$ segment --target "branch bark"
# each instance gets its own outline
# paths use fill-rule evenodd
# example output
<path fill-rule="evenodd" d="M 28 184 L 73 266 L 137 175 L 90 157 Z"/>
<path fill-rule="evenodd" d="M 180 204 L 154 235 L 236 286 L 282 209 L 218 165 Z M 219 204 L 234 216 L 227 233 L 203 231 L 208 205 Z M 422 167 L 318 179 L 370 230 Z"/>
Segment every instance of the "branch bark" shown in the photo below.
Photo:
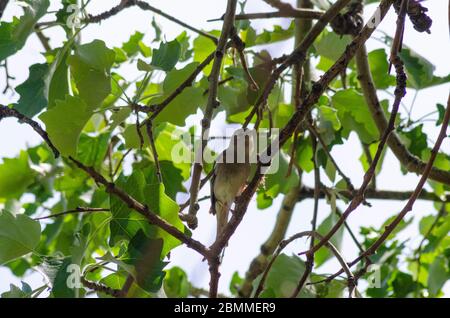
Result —
<path fill-rule="evenodd" d="M 312 90 L 307 97 L 302 103 L 302 107 L 295 112 L 285 127 L 280 133 L 279 142 L 280 147 L 284 145 L 297 128 L 303 121 L 314 105 L 326 89 L 331 81 L 342 71 L 353 57 L 362 44 L 368 39 L 375 30 L 374 25 L 376 20 L 373 16 L 367 25 L 363 28 L 361 32 L 347 47 L 345 51 L 332 67 L 322 76 L 320 80 L 313 85 Z M 222 250 L 242 220 L 245 214 L 249 203 L 259 184 L 263 176 L 260 171 L 261 164 L 258 164 L 257 172 L 250 183 L 237 201 L 235 211 L 227 226 L 224 230 L 219 238 L 210 248 L 214 252 Z M 391 6 L 393 0 L 383 0 L 378 7 L 377 15 L 378 21 L 382 20 Z M 272 77 L 266 87 L 270 87 L 277 78 Z M 271 149 L 276 149 L 277 144 Z M 266 148 L 265 152 L 270 154 Z"/>
<path fill-rule="evenodd" d="M 86 166 L 77 160 L 71 157 L 68 158 L 79 168 L 84 171 L 94 179 L 98 184 L 102 184 L 107 192 L 116 196 L 131 208 L 133 209 L 145 217 L 148 221 L 150 223 L 157 226 L 179 240 L 190 248 L 196 251 L 207 259 L 211 259 L 211 252 L 201 243 L 191 238 L 163 219 L 156 214 L 151 212 L 147 206 L 141 203 L 127 193 L 122 188 L 117 187 L 115 183 L 109 182 L 99 173 L 94 168 Z"/>
<path fill-rule="evenodd" d="M 357 52 L 355 58 L 357 67 L 358 77 L 363 93 L 365 99 L 377 127 L 380 133 L 386 130 L 388 123 L 384 112 L 379 101 L 371 73 L 367 57 L 367 51 L 364 45 Z M 389 137 L 387 143 L 388 146 L 399 161 L 407 170 L 418 174 L 422 174 L 427 164 L 409 152 L 405 145 L 401 141 L 398 135 L 394 131 Z M 430 173 L 430 179 L 450 185 L 450 172 L 433 167 Z"/>
<path fill-rule="evenodd" d="M 220 37 L 217 46 L 214 60 L 211 72 L 209 76 L 209 92 L 207 104 L 204 112 L 204 116 L 201 122 L 202 130 L 201 141 L 201 145 L 200 149 L 196 149 L 196 158 L 192 174 L 190 192 L 190 205 L 186 219 L 190 228 L 195 229 L 197 226 L 197 219 L 196 215 L 198 210 L 198 201 L 197 203 L 201 175 L 203 168 L 203 152 L 206 146 L 209 134 L 209 130 L 214 109 L 218 104 L 217 97 L 219 80 L 222 63 L 224 57 L 228 39 L 234 23 L 234 17 L 236 9 L 237 0 L 228 0 L 227 7 Z"/>
<path fill-rule="evenodd" d="M 393 200 L 406 200 L 412 195 L 413 191 L 404 191 L 382 190 L 377 190 L 372 188 L 368 188 L 365 193 L 365 198 L 368 199 Z M 418 198 L 420 200 L 432 201 L 445 203 L 450 201 L 450 194 L 442 197 L 437 196 L 435 193 L 424 190 L 420 194 Z M 310 198 L 314 198 L 314 189 L 306 186 L 303 186 L 299 193 L 300 199 Z M 351 201 L 358 189 L 353 192 L 348 190 L 340 190 L 339 193 Z M 320 191 L 320 195 L 319 198 L 322 199 L 326 198 L 327 193 L 326 189 L 322 187 Z"/>
<path fill-rule="evenodd" d="M 269 237 L 261 247 L 260 254 L 253 259 L 245 275 L 245 279 L 239 291 L 239 296 L 246 298 L 250 297 L 253 291 L 253 282 L 264 270 L 269 262 L 269 258 L 273 253 L 285 236 L 296 204 L 302 199 L 299 197 L 300 187 L 294 187 L 284 197 L 273 229 Z"/>
<path fill-rule="evenodd" d="M 135 0 L 122 0 L 120 4 L 114 7 L 107 11 L 97 15 L 89 15 L 87 20 L 84 22 L 93 23 L 98 23 L 111 17 L 117 14 L 123 10 L 132 6 L 136 6 L 143 10 L 150 11 L 162 16 L 167 19 L 184 27 L 198 34 L 210 39 L 215 43 L 217 43 L 217 38 L 210 34 L 194 27 L 178 19 L 143 1 Z"/>
<path fill-rule="evenodd" d="M 47 144 L 50 148 L 54 154 L 55 158 L 59 158 L 60 154 L 59 152 L 51 141 L 46 131 L 35 121 L 22 114 L 16 110 L 6 106 L 0 105 L 0 122 L 4 118 L 10 117 L 14 117 L 18 119 L 19 123 L 24 123 L 32 127 L 36 133 L 38 133 L 41 137 Z"/>

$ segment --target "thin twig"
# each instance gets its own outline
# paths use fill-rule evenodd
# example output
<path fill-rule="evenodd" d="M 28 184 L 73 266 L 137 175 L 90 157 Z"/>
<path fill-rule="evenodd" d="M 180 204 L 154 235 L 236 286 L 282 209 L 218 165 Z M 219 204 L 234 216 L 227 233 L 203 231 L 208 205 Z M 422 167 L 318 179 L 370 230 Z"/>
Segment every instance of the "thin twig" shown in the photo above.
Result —
<path fill-rule="evenodd" d="M 278 11 L 272 12 L 264 12 L 252 13 L 240 14 L 236 15 L 236 20 L 250 20 L 256 19 L 279 18 L 292 18 L 308 20 L 314 20 L 318 19 L 323 15 L 323 11 L 318 10 L 296 9 L 297 10 L 287 13 Z M 221 20 L 220 19 L 208 20 L 211 21 Z"/>
<path fill-rule="evenodd" d="M 151 148 L 153 156 L 153 158 L 155 162 L 156 169 L 156 173 L 159 183 L 163 183 L 163 178 L 162 176 L 160 164 L 157 151 L 154 140 L 153 133 L 152 121 L 148 121 L 146 125 L 147 135 L 148 135 Z"/>
<path fill-rule="evenodd" d="M 320 177 L 320 170 L 317 159 L 317 138 L 311 136 L 311 140 L 313 151 L 314 177 L 314 201 L 313 214 L 311 222 L 311 226 L 312 228 L 311 233 L 316 233 L 318 212 L 319 203 L 320 185 L 321 184 Z M 296 298 L 305 284 L 314 267 L 314 254 L 308 254 L 305 264 L 305 270 L 298 283 L 297 284 L 295 289 L 291 295 L 291 298 Z M 315 238 L 312 234 L 310 242 L 310 249 L 314 246 Z"/>
<path fill-rule="evenodd" d="M 375 253 L 376 251 L 384 242 L 400 223 L 406 215 L 407 213 L 411 211 L 414 205 L 415 201 L 419 198 L 426 181 L 436 158 L 443 141 L 447 136 L 447 129 L 450 119 L 450 94 L 447 102 L 447 106 L 443 121 L 441 125 L 441 129 L 436 142 L 432 150 L 424 172 L 421 177 L 414 191 L 405 206 L 392 222 L 385 227 L 385 230 L 381 236 L 363 253 L 350 263 L 351 266 L 356 262 L 363 258 L 371 255 Z"/>
<path fill-rule="evenodd" d="M 249 268 L 246 273 L 244 281 L 239 289 L 239 296 L 246 298 L 250 297 L 253 291 L 254 286 L 253 285 L 254 280 L 263 272 L 269 261 L 269 258 L 286 235 L 287 229 L 290 223 L 294 209 L 297 203 L 301 201 L 298 195 L 300 187 L 296 186 L 289 190 L 289 192 L 284 197 L 279 210 L 274 227 L 270 235 L 267 239 L 261 246 L 260 252 L 251 262 Z"/>
<path fill-rule="evenodd" d="M 119 161 L 114 171 L 113 176 L 114 177 L 116 176 L 119 171 L 121 167 L 123 162 L 127 156 L 131 153 L 132 149 L 128 149 L 124 154 L 120 160 Z"/>
<path fill-rule="evenodd" d="M 33 219 L 36 220 L 42 220 L 52 218 L 56 218 L 62 216 L 68 215 L 69 214 L 88 213 L 105 212 L 109 212 L 110 210 L 111 209 L 101 208 L 82 207 L 78 207 L 75 209 L 66 211 L 42 217 L 36 218 Z"/>
<path fill-rule="evenodd" d="M 261 292 L 263 291 L 265 282 L 272 266 L 277 258 L 281 253 L 287 245 L 300 238 L 307 236 L 313 236 L 318 239 L 322 239 L 322 236 L 316 232 L 309 231 L 305 231 L 296 234 L 285 240 L 280 243 L 277 249 L 270 262 L 266 268 L 256 290 L 254 297 L 258 298 Z M 354 276 L 351 271 L 347 263 L 339 252 L 332 243 L 328 242 L 327 241 L 326 246 L 335 256 L 339 262 L 341 266 L 346 273 L 349 281 L 353 279 Z"/>
<path fill-rule="evenodd" d="M 406 75 L 404 71 L 403 64 L 399 57 L 397 57 L 392 61 L 396 69 L 397 75 L 397 86 L 395 90 L 395 98 L 388 126 L 380 141 L 375 155 L 373 161 L 364 175 L 362 183 L 358 191 L 340 218 L 333 227 L 316 246 L 305 253 L 308 254 L 313 254 L 328 240 L 337 232 L 351 213 L 356 210 L 359 205 L 364 202 L 365 192 L 370 183 L 372 178 L 375 174 L 378 163 L 380 159 L 386 143 L 389 136 L 395 127 L 395 122 L 401 100 L 406 95 Z"/>
<path fill-rule="evenodd" d="M 150 121 L 155 119 L 170 103 L 188 87 L 192 86 L 193 83 L 196 78 L 205 67 L 210 64 L 215 55 L 215 51 L 205 58 L 205 60 L 200 63 L 185 81 L 184 81 L 166 98 L 160 103 L 153 105 L 147 106 L 140 111 L 153 112 L 149 119 Z"/>
<path fill-rule="evenodd" d="M 194 27 L 158 9 L 143 1 L 135 0 L 122 0 L 120 4 L 107 11 L 97 15 L 89 15 L 87 20 L 84 21 L 90 23 L 98 23 L 115 15 L 121 11 L 132 6 L 136 6 L 143 10 L 150 11 L 162 16 L 169 20 L 178 24 L 190 30 L 211 40 L 215 43 L 217 43 L 217 38 L 210 34 Z"/>
<path fill-rule="evenodd" d="M 89 281 L 83 276 L 81 276 L 80 280 L 83 285 L 87 288 L 94 290 L 94 291 L 103 293 L 109 295 L 113 297 L 118 298 L 122 296 L 121 290 L 114 289 L 105 285 Z"/>
<path fill-rule="evenodd" d="M 231 33 L 230 37 L 234 47 L 238 52 L 239 58 L 243 69 L 249 82 L 250 88 L 255 91 L 259 89 L 258 85 L 252 76 L 249 70 L 244 52 L 245 48 L 245 44 L 238 35 L 235 27 L 231 28 Z"/>
<path fill-rule="evenodd" d="M 278 79 L 287 68 L 295 64 L 302 65 L 306 58 L 308 49 L 309 49 L 315 40 L 320 34 L 326 26 L 339 12 L 342 9 L 351 1 L 349 0 L 339 0 L 330 7 L 330 9 L 325 12 L 302 41 L 281 65 L 272 73 L 255 104 L 252 110 L 245 120 L 243 127 L 246 128 L 257 111 L 266 103 L 269 96 Z"/>
<path fill-rule="evenodd" d="M 38 133 L 51 149 L 56 159 L 60 156 L 60 153 L 51 141 L 46 131 L 42 129 L 42 127 L 35 121 L 22 114 L 16 110 L 6 106 L 0 105 L 0 122 L 4 118 L 10 117 L 14 117 L 18 119 L 20 123 L 24 123 L 32 127 L 36 133 Z"/>
<path fill-rule="evenodd" d="M 336 170 L 346 183 L 349 190 L 352 191 L 355 189 L 349 177 L 346 176 L 340 168 L 334 158 L 329 151 L 327 146 L 320 135 L 315 128 L 313 124 L 308 124 L 308 128 L 311 133 L 319 142 L 321 146 L 323 151 L 324 151 L 328 158 L 332 163 Z"/>
<path fill-rule="evenodd" d="M 365 99 L 379 132 L 384 132 L 388 124 L 385 113 L 381 106 L 377 95 L 377 91 L 373 81 L 367 56 L 367 50 L 363 45 L 356 54 L 355 60 L 357 66 L 358 78 Z M 389 147 L 405 169 L 411 172 L 421 174 L 424 170 L 426 163 L 410 153 L 397 134 L 393 131 L 388 140 L 388 145 Z M 433 167 L 430 173 L 430 179 L 449 185 L 450 185 L 450 171 L 440 169 L 436 167 Z"/>
<path fill-rule="evenodd" d="M 11 76 L 9 72 L 8 64 L 8 60 L 6 58 L 4 62 L 4 63 L 0 66 L 4 68 L 5 72 L 5 87 L 2 93 L 5 94 L 10 90 L 13 92 L 14 92 L 14 90 L 10 84 L 10 80 L 14 80 L 16 78 L 12 76 Z"/>

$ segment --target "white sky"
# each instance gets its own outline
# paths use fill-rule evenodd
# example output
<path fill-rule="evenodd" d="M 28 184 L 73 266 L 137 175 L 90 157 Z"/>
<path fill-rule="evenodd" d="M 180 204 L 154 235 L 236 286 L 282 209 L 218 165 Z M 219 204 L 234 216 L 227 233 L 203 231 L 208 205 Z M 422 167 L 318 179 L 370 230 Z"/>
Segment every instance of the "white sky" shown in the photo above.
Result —
<path fill-rule="evenodd" d="M 221 270 L 222 275 L 219 290 L 228 294 L 228 283 L 234 271 L 239 270 L 240 276 L 244 275 L 250 262 L 259 251 L 260 246 L 271 232 L 281 201 L 281 196 L 274 201 L 272 208 L 262 211 L 258 211 L 253 201 L 242 223 L 230 241 Z M 450 44 L 448 37 L 447 2 L 440 0 L 431 0 L 424 3 L 433 19 L 433 24 L 430 34 L 416 32 L 408 19 L 404 42 L 436 65 L 436 75 L 444 76 L 450 73 L 450 64 L 447 59 L 450 54 Z M 146 38 L 150 44 L 153 34 L 150 24 L 153 14 L 131 8 L 104 22 L 100 25 L 91 25 L 83 31 L 83 43 L 98 38 L 104 40 L 109 47 L 119 46 L 128 39 L 131 34 L 138 30 L 147 34 Z M 226 1 L 190 0 L 153 0 L 151 4 L 189 24 L 204 29 L 220 29 L 221 22 L 205 22 L 209 19 L 220 17 L 225 9 Z M 0 149 L 0 158 L 16 156 L 21 149 L 40 143 L 41 139 L 28 128 L 19 124 L 14 120 L 3 120 L 0 125 L 1 144 Z M 389 217 L 399 212 L 405 203 L 371 199 L 372 208 L 361 207 L 351 215 L 348 222 L 355 231 L 362 225 L 378 227 Z M 359 142 L 353 134 L 345 144 L 333 147 L 333 154 L 342 170 L 351 178 L 354 185 L 359 187 L 364 172 L 358 159 L 361 154 Z M 208 268 L 199 255 L 182 246 L 172 252 L 172 260 L 169 266 L 179 265 L 186 270 L 191 281 L 197 286 L 207 288 L 209 280 Z M 376 178 L 379 189 L 402 190 L 411 190 L 417 184 L 418 176 L 411 174 L 401 175 L 399 163 L 389 151 L 383 165 L 383 173 Z M 16 77 L 14 85 L 23 82 L 28 76 L 29 65 L 45 61 L 39 53 L 43 49 L 36 37 L 32 36 L 28 41 L 24 49 L 8 60 L 11 74 Z M 445 104 L 450 86 L 449 84 L 421 91 L 416 98 L 413 115 L 415 119 L 435 109 L 436 102 Z M 417 201 L 408 218 L 414 216 L 415 222 L 399 236 L 403 239 L 410 239 L 408 246 L 415 247 L 418 242 L 418 222 L 421 217 L 435 212 L 431 202 Z M 288 236 L 303 230 L 309 229 L 313 204 L 312 200 L 306 200 L 297 205 L 288 232 Z M 194 233 L 194 238 L 207 243 L 214 241 L 215 219 L 208 214 L 209 206 L 205 201 L 200 210 L 199 227 Z M 157 21 L 161 26 L 166 37 L 169 41 L 183 31 L 179 26 L 161 17 L 156 16 Z M 17 284 L 21 281 L 12 276 L 8 269 L 0 268 L 0 293 L 9 289 L 10 282 Z M 120 1 L 103 1 L 93 0 L 88 12 L 97 13 L 107 10 Z M 273 19 L 252 21 L 253 27 L 270 29 L 273 24 L 289 25 L 289 21 L 285 19 Z M 286 41 L 269 48 L 273 56 L 280 56 L 291 51 L 293 45 L 292 41 Z M 248 0 L 246 12 L 273 11 L 265 3 L 259 0 Z M 342 252 L 347 260 L 354 259 L 357 250 L 346 233 Z M 379 27 L 392 36 L 395 29 L 395 16 L 392 11 Z M 15 5 L 9 5 L 3 19 L 10 22 L 12 16 L 21 14 L 21 9 Z M 214 121 L 212 134 L 220 134 L 225 127 L 223 116 L 218 116 Z M 24 280 L 35 288 L 43 285 L 39 274 L 28 275 Z M 320 268 L 320 272 L 333 273 L 339 268 L 337 262 L 331 261 Z M 52 39 L 51 43 L 54 47 L 60 44 L 62 32 L 46 32 Z M 319 221 L 328 216 L 330 208 L 322 201 L 319 210 Z M 431 140 L 435 140 L 439 131 L 430 123 L 425 130 Z M 305 248 L 304 241 L 287 247 L 287 253 L 297 252 Z M 18 96 L 0 96 L 0 103 L 5 104 L 16 101 Z M 415 91 L 409 91 L 403 102 L 409 108 Z M 380 43 L 372 40 L 368 44 L 369 50 L 381 47 Z M 442 149 L 450 153 L 450 143 L 448 139 L 444 141 Z M 305 184 L 313 185 L 313 175 L 305 175 Z M 198 116 L 194 116 L 188 121 L 191 125 L 198 123 Z M 366 15 L 372 14 L 375 6 L 371 5 Z M 446 294 L 450 294 L 450 283 L 446 283 Z M 0 89 L 3 87 L 3 73 L 1 75 Z M 341 208 L 345 207 L 342 202 L 338 202 Z"/>

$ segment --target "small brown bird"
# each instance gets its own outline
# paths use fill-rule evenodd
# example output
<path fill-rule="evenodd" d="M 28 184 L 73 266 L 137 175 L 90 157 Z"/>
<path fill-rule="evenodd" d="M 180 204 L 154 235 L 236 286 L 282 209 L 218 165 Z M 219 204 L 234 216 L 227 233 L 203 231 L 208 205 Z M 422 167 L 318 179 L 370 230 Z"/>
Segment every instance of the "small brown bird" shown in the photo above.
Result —
<path fill-rule="evenodd" d="M 251 170 L 251 155 L 253 152 L 253 136 L 251 130 L 238 129 L 232 136 L 229 147 L 220 154 L 216 161 L 213 174 L 211 180 L 211 213 L 216 215 L 217 221 L 217 227 L 216 240 L 228 223 L 228 216 L 230 208 L 235 199 L 244 189 Z"/>

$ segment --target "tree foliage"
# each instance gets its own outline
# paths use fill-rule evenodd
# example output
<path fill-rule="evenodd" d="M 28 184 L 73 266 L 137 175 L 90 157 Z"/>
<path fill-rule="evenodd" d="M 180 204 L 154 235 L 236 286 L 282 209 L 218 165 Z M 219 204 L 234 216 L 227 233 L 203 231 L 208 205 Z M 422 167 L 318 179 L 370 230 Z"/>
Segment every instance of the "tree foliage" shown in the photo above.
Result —
<path fill-rule="evenodd" d="M 409 113 L 395 111 L 401 99 L 403 69 L 407 77 L 407 94 L 450 82 L 450 76 L 436 77 L 434 64 L 404 44 L 401 51 L 394 49 L 401 38 L 394 34 L 382 34 L 377 48 L 365 54 L 364 35 L 372 30 L 361 24 L 362 7 L 371 12 L 380 5 L 382 18 L 388 9 L 411 19 L 415 25 L 427 25 L 429 18 L 418 1 L 411 0 L 408 11 L 402 10 L 402 1 L 335 1 L 328 8 L 320 1 L 298 0 L 298 10 L 280 1 L 264 1 L 274 7 L 275 14 L 293 20 L 286 28 L 276 24 L 263 30 L 255 28 L 243 2 L 228 0 L 227 13 L 217 12 L 223 22 L 222 30 L 199 30 L 141 1 L 123 1 L 112 10 L 105 1 L 103 14 L 89 15 L 89 1 L 59 0 L 56 13 L 49 12 L 49 0 L 23 0 L 23 15 L 0 23 L 0 59 L 6 71 L 6 86 L 17 93 L 17 102 L 1 106 L 0 118 L 15 117 L 44 137 L 42 144 L 24 149 L 14 158 L 2 158 L 0 170 L 0 264 L 25 280 L 29 270 L 40 270 L 46 284 L 34 290 L 24 281 L 21 286 L 12 285 L 1 297 L 37 297 L 48 288 L 50 297 L 84 297 L 93 293 L 100 297 L 160 297 L 217 296 L 219 264 L 223 249 L 246 213 L 278 213 L 277 224 L 257 257 L 259 251 L 245 251 L 257 255 L 248 268 L 237 268 L 230 282 L 220 280 L 221 285 L 229 284 L 228 297 L 252 296 L 259 287 L 259 297 L 344 297 L 364 295 L 368 297 L 440 297 L 450 272 L 450 155 L 438 150 L 446 129 L 437 137 L 428 136 L 423 129 L 429 119 L 437 126 L 448 126 L 449 106 L 445 106 L 445 95 L 431 114 L 414 121 Z M 189 221 L 193 205 L 179 199 L 193 196 L 194 204 L 201 200 L 193 190 L 201 181 L 195 180 L 192 141 L 223 112 L 228 124 L 261 128 L 277 128 L 281 130 L 278 170 L 262 179 L 255 163 L 255 175 L 237 202 L 226 237 L 210 247 L 191 238 L 195 228 Z M 314 198 L 316 214 L 318 200 L 326 202 L 328 215 L 321 222 L 313 221 L 312 231 L 318 232 L 305 257 L 276 252 L 287 244 L 283 239 L 296 203 Z M 110 19 L 132 6 L 148 13 L 149 42 L 144 33 L 134 32 L 121 47 L 113 47 L 101 39 L 83 42 L 84 26 Z M 346 222 L 347 210 L 368 204 L 373 199 L 409 200 L 405 210 L 389 219 L 380 227 L 351 228 Z M 423 184 L 410 192 L 379 189 L 375 181 L 389 147 L 402 165 L 402 173 L 417 172 L 432 190 L 422 190 Z M 183 244 L 202 255 L 212 268 L 210 290 L 203 290 L 193 282 L 183 268 L 171 265 L 170 256 Z M 362 190 L 363 180 L 350 180 L 339 167 L 332 153 L 334 147 L 347 142 L 353 133 L 362 145 L 351 157 L 358 157 L 369 181 Z M 21 84 L 10 80 L 15 66 L 7 63 L 36 35 L 42 41 L 44 62 L 30 66 L 28 78 Z M 349 264 L 351 273 L 343 269 L 340 276 L 330 277 L 321 272 L 321 266 L 334 257 L 343 261 L 343 237 L 346 232 L 352 235 L 362 259 Z M 404 217 L 417 199 L 433 201 L 435 210 L 420 220 L 419 241 L 413 249 L 397 234 L 411 225 L 413 216 Z M 272 57 L 266 47 L 292 39 L 298 45 L 294 53 Z M 167 18 L 180 25 L 180 35 L 168 40 L 156 21 Z M 48 27 L 64 31 L 64 40 L 60 47 L 51 47 L 45 34 Z M 315 185 L 309 187 L 303 181 L 305 174 L 314 174 Z M 354 292 L 354 281 L 365 280 L 368 287 Z M 213 165 L 204 163 L 199 172 L 206 178 Z M 174 160 L 174 151 L 185 154 L 189 162 Z M 260 211 L 247 211 L 249 200 L 255 200 Z M 272 202 L 278 197 L 284 198 L 279 212 Z M 136 80 L 129 77 L 130 67 L 140 74 Z M 326 27 L 312 26 L 319 17 Z M 197 124 L 189 127 L 187 117 L 195 118 Z M 394 98 L 379 100 L 376 93 Z M 260 13 L 269 23 L 271 13 Z M 392 113 L 394 117 L 391 128 L 387 122 Z M 77 2 L 81 10 L 69 10 Z"/>

